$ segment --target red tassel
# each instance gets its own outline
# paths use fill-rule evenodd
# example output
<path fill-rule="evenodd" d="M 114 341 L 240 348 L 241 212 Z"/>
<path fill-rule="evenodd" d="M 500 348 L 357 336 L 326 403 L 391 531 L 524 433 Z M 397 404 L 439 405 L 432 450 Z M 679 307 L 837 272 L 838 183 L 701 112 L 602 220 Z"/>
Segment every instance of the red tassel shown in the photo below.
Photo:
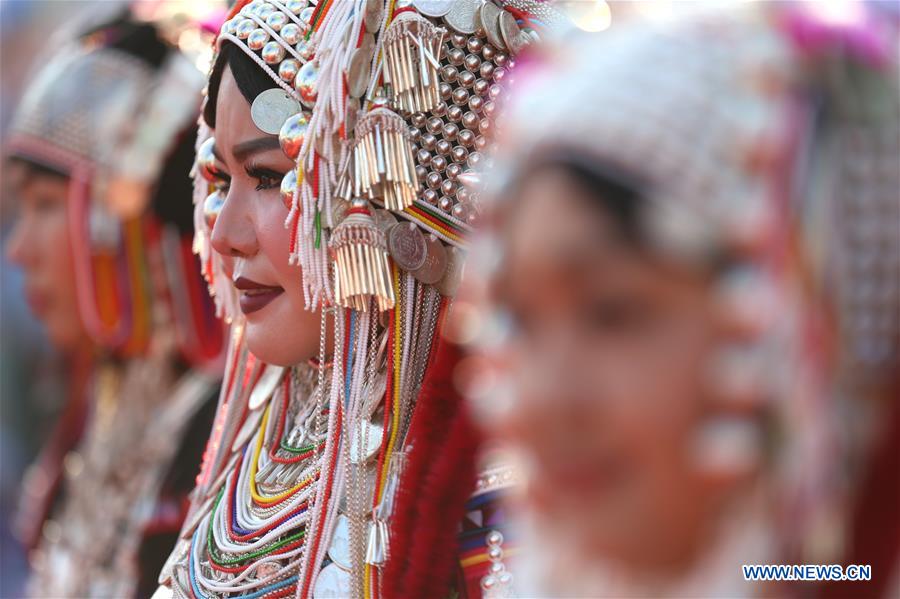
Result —
<path fill-rule="evenodd" d="M 391 556 L 384 568 L 381 587 L 385 599 L 413 597 L 445 597 L 457 563 L 458 545 L 456 536 L 459 524 L 465 515 L 465 504 L 475 487 L 475 456 L 480 440 L 464 402 L 455 389 L 452 379 L 454 370 L 462 355 L 460 348 L 441 339 L 419 397 L 407 441 L 414 448 L 401 478 L 395 502 L 390 532 Z"/>

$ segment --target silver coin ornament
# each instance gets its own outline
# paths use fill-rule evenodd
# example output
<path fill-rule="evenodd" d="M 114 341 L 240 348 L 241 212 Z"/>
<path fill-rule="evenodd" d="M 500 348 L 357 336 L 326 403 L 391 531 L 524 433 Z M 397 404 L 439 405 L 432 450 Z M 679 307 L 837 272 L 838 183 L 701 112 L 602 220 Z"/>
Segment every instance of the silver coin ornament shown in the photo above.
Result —
<path fill-rule="evenodd" d="M 442 278 L 435 286 L 441 294 L 446 297 L 452 297 L 456 295 L 462 279 L 464 267 L 464 260 L 465 256 L 462 249 L 454 247 L 447 247 L 446 252 L 447 264 Z"/>
<path fill-rule="evenodd" d="M 333 563 L 327 566 L 320 571 L 317 577 L 313 592 L 314 599 L 342 599 L 352 596 L 352 578 L 351 573 L 341 568 L 337 564 Z"/>
<path fill-rule="evenodd" d="M 413 6 L 422 14 L 429 17 L 438 18 L 443 17 L 451 11 L 455 0 L 413 0 Z"/>
<path fill-rule="evenodd" d="M 221 180 L 220 175 L 220 170 L 216 165 L 216 158 L 214 152 L 215 138 L 211 137 L 202 143 L 197 152 L 196 163 L 199 174 L 208 182 L 215 183 Z"/>
<path fill-rule="evenodd" d="M 390 211 L 383 209 L 376 209 L 373 213 L 373 218 L 377 227 L 385 233 L 394 225 L 398 223 L 397 219 Z"/>
<path fill-rule="evenodd" d="M 438 238 L 432 234 L 425 235 L 426 247 L 426 258 L 422 266 L 411 273 L 415 278 L 421 282 L 430 285 L 438 283 L 444 275 L 447 265 L 447 255 L 444 246 Z"/>
<path fill-rule="evenodd" d="M 351 439 L 350 448 L 350 456 L 351 462 L 356 463 L 364 462 L 373 459 L 378 453 L 381 446 L 383 427 L 379 424 L 366 421 L 362 421 L 359 426 L 358 434 L 354 434 Z M 359 446 L 363 444 L 362 448 Z"/>
<path fill-rule="evenodd" d="M 300 111 L 300 107 L 297 101 L 281 88 L 272 88 L 262 92 L 256 97 L 251 105 L 251 117 L 257 128 L 266 133 L 273 135 L 278 135 L 283 125 L 288 118 Z"/>
<path fill-rule="evenodd" d="M 350 208 L 350 202 L 336 197 L 332 199 L 331 224 L 332 227 L 336 226 L 342 222 L 347 216 L 347 212 Z"/>
<path fill-rule="evenodd" d="M 488 42 L 497 48 L 504 49 L 505 47 L 500 30 L 499 21 L 501 9 L 491 2 L 486 2 L 481 8 L 479 14 L 480 14 L 482 26 L 485 32 Z"/>
<path fill-rule="evenodd" d="M 476 18 L 477 11 L 480 7 L 483 0 L 454 0 L 451 4 L 451 8 L 443 17 L 446 23 L 458 33 L 467 34 L 471 34 L 475 32 L 477 27 Z"/>
<path fill-rule="evenodd" d="M 328 555 L 334 563 L 343 569 L 348 571 L 352 570 L 352 562 L 350 552 L 350 523 L 348 517 L 343 514 L 339 514 L 336 520 L 332 537 L 328 550 Z"/>
<path fill-rule="evenodd" d="M 373 32 L 379 30 L 384 13 L 384 4 L 383 0 L 367 0 L 364 15 L 364 24 L 367 31 Z"/>
<path fill-rule="evenodd" d="M 521 32 L 515 18 L 512 14 L 507 11 L 501 11 L 499 19 L 499 27 L 502 39 L 505 45 L 512 53 L 516 53 L 523 43 L 520 37 Z"/>
<path fill-rule="evenodd" d="M 207 196 L 203 205 L 203 213 L 205 222 L 210 232 L 214 227 L 219 214 L 224 206 L 226 197 L 223 191 L 217 189 Z"/>
<path fill-rule="evenodd" d="M 400 268 L 411 272 L 421 267 L 425 263 L 427 249 L 424 237 L 418 227 L 411 222 L 407 221 L 394 226 L 388 231 L 387 238 L 388 248 L 391 256 Z"/>
<path fill-rule="evenodd" d="M 307 108 L 313 108 L 315 104 L 317 96 L 317 89 L 318 69 L 315 63 L 311 61 L 303 65 L 299 71 L 294 81 L 294 86 L 300 97 L 301 103 Z"/>
<path fill-rule="evenodd" d="M 306 112 L 300 112 L 287 118 L 284 122 L 279 132 L 279 141 L 282 151 L 292 160 L 296 160 L 302 148 L 309 125 L 311 115 Z"/>
<path fill-rule="evenodd" d="M 374 48 L 374 36 L 367 34 L 363 38 L 363 40 L 359 47 L 355 49 L 351 57 L 347 73 L 348 89 L 349 93 L 352 98 L 361 98 L 365 93 L 369 83 L 370 69 L 370 65 Z"/>

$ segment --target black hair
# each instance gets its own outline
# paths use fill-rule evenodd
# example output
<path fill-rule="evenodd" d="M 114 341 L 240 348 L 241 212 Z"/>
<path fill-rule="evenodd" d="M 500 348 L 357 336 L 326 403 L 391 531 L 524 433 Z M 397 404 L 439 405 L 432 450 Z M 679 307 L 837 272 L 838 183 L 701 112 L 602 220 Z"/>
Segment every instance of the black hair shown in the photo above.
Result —
<path fill-rule="evenodd" d="M 182 235 L 193 231 L 193 209 L 192 202 L 193 184 L 189 175 L 193 160 L 197 128 L 193 123 L 177 135 L 165 159 L 150 198 L 150 209 L 162 222 L 175 225 Z M 104 48 L 118 50 L 144 61 L 156 72 L 160 69 L 172 52 L 178 51 L 162 37 L 157 27 L 152 24 L 135 20 L 129 11 L 125 10 L 116 18 L 82 35 L 84 39 L 95 38 L 98 44 Z"/>
<path fill-rule="evenodd" d="M 207 125 L 214 130 L 216 119 L 216 105 L 218 93 L 225 66 L 229 67 L 240 91 L 249 104 L 263 91 L 278 87 L 274 81 L 257 63 L 238 47 L 229 42 L 225 42 L 222 46 L 212 70 L 208 84 L 208 95 L 203 113 L 203 117 Z"/>
<path fill-rule="evenodd" d="M 12 154 L 7 157 L 7 162 L 11 164 L 20 164 L 25 168 L 29 175 L 51 177 L 62 179 L 68 179 L 69 175 L 64 171 L 51 165 L 45 164 L 36 159 L 19 154 Z"/>
<path fill-rule="evenodd" d="M 646 240 L 642 229 L 641 214 L 644 208 L 647 185 L 637 177 L 619 168 L 573 150 L 552 152 L 549 157 L 541 161 L 537 168 L 548 169 L 558 169 L 571 177 L 576 184 L 586 192 L 596 207 L 602 210 L 612 221 L 616 230 L 627 243 L 637 248 L 642 248 Z"/>
<path fill-rule="evenodd" d="M 178 136 L 174 147 L 166 158 L 157 180 L 157 184 L 150 201 L 150 207 L 158 218 L 164 222 L 174 224 L 181 234 L 190 234 L 194 229 L 192 196 L 193 192 L 193 181 L 189 174 L 194 161 L 197 124 L 193 124 Z"/>
<path fill-rule="evenodd" d="M 152 23 L 136 21 L 127 8 L 115 18 L 83 33 L 81 37 L 84 41 L 95 40 L 97 45 L 106 48 L 122 51 L 147 63 L 152 69 L 157 70 L 162 66 L 173 47 L 161 37 L 159 31 Z"/>

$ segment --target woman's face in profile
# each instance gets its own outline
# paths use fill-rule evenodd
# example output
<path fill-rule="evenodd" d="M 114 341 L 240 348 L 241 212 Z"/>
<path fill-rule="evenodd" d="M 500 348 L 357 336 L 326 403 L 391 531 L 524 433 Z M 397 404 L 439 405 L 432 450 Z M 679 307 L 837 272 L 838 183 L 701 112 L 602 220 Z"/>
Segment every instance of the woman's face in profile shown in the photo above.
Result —
<path fill-rule="evenodd" d="M 514 202 L 504 204 L 504 261 L 492 286 L 495 301 L 510 315 L 514 331 L 506 350 L 517 398 L 502 423 L 533 469 L 526 497 L 532 513 L 584 555 L 608 558 L 640 568 L 677 563 L 702 536 L 723 485 L 696 467 L 695 442 L 711 401 L 705 383 L 709 358 L 721 338 L 711 301 L 711 285 L 707 276 L 649 256 L 625 240 L 600 203 L 562 169 L 545 168 L 527 175 Z"/>
<path fill-rule="evenodd" d="M 26 300 L 31 310 L 45 326 L 49 337 L 54 346 L 67 353 L 90 344 L 79 313 L 75 272 L 70 247 L 70 233 L 68 209 L 68 179 L 61 175 L 55 175 L 30 168 L 25 162 L 13 161 L 6 166 L 8 191 L 13 194 L 18 210 L 18 217 L 5 247 L 11 261 L 23 269 Z"/>
<path fill-rule="evenodd" d="M 226 194 L 225 203 L 215 222 L 211 238 L 214 249 L 223 256 L 227 273 L 232 280 L 240 299 L 240 307 L 246 319 L 246 340 L 251 351 L 265 362 L 285 366 L 295 364 L 319 354 L 319 313 L 306 311 L 299 267 L 289 264 L 290 231 L 284 226 L 288 213 L 280 197 L 280 179 L 295 165 L 280 149 L 277 136 L 264 133 L 252 122 L 249 104 L 240 91 L 230 69 L 226 66 L 223 72 L 216 103 L 215 151 Z"/>

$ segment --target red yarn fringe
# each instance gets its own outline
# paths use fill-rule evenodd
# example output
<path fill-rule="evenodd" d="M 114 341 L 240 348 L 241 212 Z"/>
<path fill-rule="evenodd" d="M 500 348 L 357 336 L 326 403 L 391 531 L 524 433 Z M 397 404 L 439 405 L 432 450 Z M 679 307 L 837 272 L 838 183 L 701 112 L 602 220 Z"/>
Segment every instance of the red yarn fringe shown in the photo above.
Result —
<path fill-rule="evenodd" d="M 407 447 L 412 446 L 408 463 L 401 478 L 395 501 L 390 531 L 390 557 L 385 566 L 381 587 L 384 599 L 446 597 L 453 577 L 458 555 L 457 530 L 465 514 L 465 503 L 476 486 L 475 453 L 480 440 L 464 402 L 455 388 L 452 379 L 454 370 L 462 356 L 461 348 L 441 339 L 419 397 L 407 441 Z"/>

